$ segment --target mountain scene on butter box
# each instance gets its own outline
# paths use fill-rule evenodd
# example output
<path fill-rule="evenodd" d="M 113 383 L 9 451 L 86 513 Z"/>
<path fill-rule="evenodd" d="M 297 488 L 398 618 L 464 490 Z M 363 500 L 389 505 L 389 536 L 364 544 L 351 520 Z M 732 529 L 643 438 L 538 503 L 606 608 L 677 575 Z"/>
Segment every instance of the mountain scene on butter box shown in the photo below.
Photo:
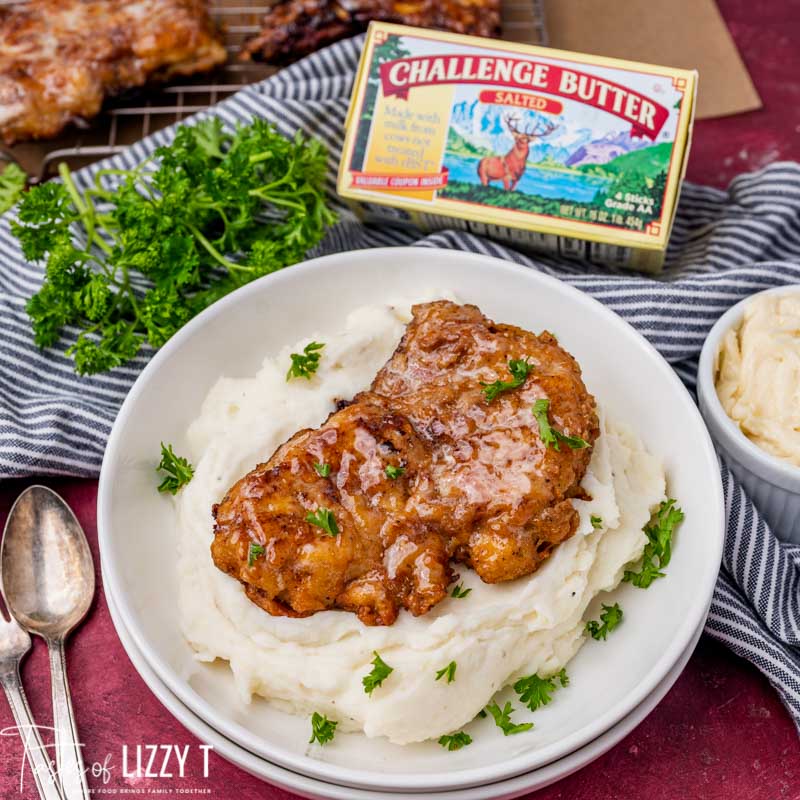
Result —
<path fill-rule="evenodd" d="M 660 217 L 662 199 L 673 143 L 666 130 L 661 141 L 654 142 L 617 127 L 601 132 L 587 126 L 576 125 L 563 114 L 555 118 L 529 110 L 482 102 L 476 97 L 459 99 L 453 104 L 443 165 L 448 171 L 448 185 L 439 193 L 442 197 L 556 216 L 568 215 L 596 220 L 609 213 L 607 199 L 635 195 L 645 196 L 653 200 L 626 212 L 625 226 L 640 230 L 650 221 Z M 480 177 L 480 160 L 510 153 L 521 133 L 527 133 L 527 151 L 522 174 L 513 186 L 505 186 L 499 177 L 487 182 Z"/>

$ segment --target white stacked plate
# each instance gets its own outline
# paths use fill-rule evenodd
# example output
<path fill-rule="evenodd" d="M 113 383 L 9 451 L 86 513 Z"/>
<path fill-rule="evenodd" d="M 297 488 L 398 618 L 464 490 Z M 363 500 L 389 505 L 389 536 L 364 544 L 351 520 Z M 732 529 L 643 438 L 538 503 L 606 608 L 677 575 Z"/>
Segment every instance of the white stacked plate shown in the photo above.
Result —
<path fill-rule="evenodd" d="M 698 411 L 674 372 L 651 346 L 613 312 L 569 286 L 528 269 L 485 256 L 422 248 L 394 248 L 340 254 L 310 261 L 252 283 L 219 302 L 189 323 L 155 356 L 132 389 L 115 423 L 101 473 L 98 520 L 105 587 L 117 630 L 137 670 L 173 715 L 226 758 L 268 781 L 301 794 L 337 798 L 437 796 L 454 800 L 515 796 L 552 782 L 584 765 L 616 743 L 650 711 L 676 679 L 695 645 L 708 610 L 722 550 L 724 515 L 721 484 L 715 453 Z M 246 376 L 256 372 L 263 358 L 315 331 L 337 332 L 345 315 L 356 307 L 416 295 L 426 286 L 478 305 L 489 317 L 533 330 L 550 329 L 581 364 L 586 384 L 613 418 L 625 421 L 664 462 L 670 495 L 678 498 L 685 513 L 666 578 L 644 591 L 625 584 L 613 594 L 625 610 L 625 621 L 605 643 L 588 643 L 570 663 L 571 686 L 536 714 L 536 728 L 522 736 L 502 737 L 488 718 L 471 724 L 472 746 L 450 753 L 432 742 L 402 747 L 354 733 L 338 733 L 334 743 L 323 748 L 308 745 L 308 720 L 281 712 L 263 700 L 245 704 L 238 697 L 228 665 L 198 663 L 182 635 L 178 614 L 174 504 L 154 491 L 154 459 L 161 441 L 170 441 L 178 452 L 208 390 L 221 375 Z"/>

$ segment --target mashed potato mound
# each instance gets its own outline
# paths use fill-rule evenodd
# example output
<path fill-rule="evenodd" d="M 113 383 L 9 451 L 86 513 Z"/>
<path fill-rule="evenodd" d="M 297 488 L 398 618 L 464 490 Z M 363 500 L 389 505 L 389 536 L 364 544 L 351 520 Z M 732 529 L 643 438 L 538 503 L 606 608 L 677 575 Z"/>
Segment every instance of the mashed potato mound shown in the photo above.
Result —
<path fill-rule="evenodd" d="M 265 361 L 255 378 L 218 380 L 189 430 L 190 458 L 196 466 L 195 476 L 178 498 L 180 602 L 183 631 L 201 660 L 227 659 L 243 698 L 258 694 L 291 712 L 307 715 L 315 710 L 339 721 L 341 730 L 359 730 L 403 744 L 435 738 L 468 724 L 497 691 L 523 675 L 555 673 L 571 659 L 585 639 L 583 615 L 593 597 L 618 585 L 625 565 L 640 558 L 646 539 L 641 529 L 665 494 L 664 469 L 631 430 L 608 419 L 600 408 L 601 433 L 582 484 L 592 501 L 573 500 L 580 515 L 580 527 L 534 575 L 503 584 L 486 585 L 469 569 L 460 565 L 460 583 L 472 590 L 465 599 L 447 598 L 422 618 L 404 612 L 392 627 L 367 627 L 348 611 L 324 611 L 302 620 L 270 616 L 247 599 L 240 584 L 214 567 L 209 549 L 213 535 L 210 509 L 231 485 L 300 428 L 317 426 L 329 415 L 337 398 L 348 398 L 366 386 L 394 350 L 410 317 L 410 302 L 364 307 L 349 315 L 342 333 L 312 337 L 325 342 L 320 368 L 312 380 L 284 380 L 290 352 L 299 352 L 310 338 Z M 374 650 L 395 670 L 369 697 L 360 681 L 370 670 Z M 435 681 L 435 672 L 452 661 L 458 662 L 455 682 Z M 599 529 L 593 526 L 591 517 L 602 519 Z"/>

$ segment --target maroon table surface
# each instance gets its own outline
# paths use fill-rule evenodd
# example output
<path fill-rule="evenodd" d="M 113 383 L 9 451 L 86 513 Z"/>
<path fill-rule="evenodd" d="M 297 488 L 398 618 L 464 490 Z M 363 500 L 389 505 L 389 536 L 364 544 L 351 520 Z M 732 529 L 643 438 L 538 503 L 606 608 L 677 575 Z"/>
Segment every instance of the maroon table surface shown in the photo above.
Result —
<path fill-rule="evenodd" d="M 589 766 L 554 785 L 529 796 L 538 800 L 607 800 L 636 797 L 651 800 L 800 800 L 800 746 L 795 728 L 771 687 L 756 669 L 704 636 L 683 674 L 654 712 L 615 748 Z M 89 777 L 94 796 L 175 794 L 185 791 L 219 800 L 289 800 L 294 796 L 265 784 L 211 753 L 208 777 L 204 777 L 200 742 L 175 721 L 139 678 L 115 634 L 100 583 L 89 617 L 68 644 L 68 659 L 76 715 L 87 765 L 106 765 L 105 777 Z M 697 123 L 688 171 L 690 180 L 723 187 L 737 174 L 780 160 L 800 160 L 800 0 L 754 3 L 749 0 L 720 0 L 720 6 L 764 102 L 763 111 Z M 30 773 L 23 769 L 23 750 L 6 703 L 0 703 L 0 799 L 37 800 Z M 138 745 L 190 745 L 185 778 L 134 779 L 122 777 L 123 746 L 132 754 Z M 51 724 L 49 672 L 44 646 L 38 640 L 23 667 L 23 678 L 38 724 Z M 46 480 L 71 503 L 87 533 L 98 566 L 95 481 Z M 4 518 L 18 492 L 32 480 L 0 485 L 0 516 Z"/>

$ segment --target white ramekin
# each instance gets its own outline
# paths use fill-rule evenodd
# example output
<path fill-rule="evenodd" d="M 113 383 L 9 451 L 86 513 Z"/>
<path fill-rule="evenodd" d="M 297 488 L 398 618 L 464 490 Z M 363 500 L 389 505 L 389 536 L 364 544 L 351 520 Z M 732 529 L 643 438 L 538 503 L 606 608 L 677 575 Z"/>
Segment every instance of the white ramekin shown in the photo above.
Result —
<path fill-rule="evenodd" d="M 800 285 L 793 284 L 760 292 L 741 301 L 728 310 L 713 326 L 704 344 L 699 361 L 697 386 L 699 405 L 707 426 L 721 456 L 741 483 L 777 537 L 785 541 L 800 544 L 800 468 L 768 453 L 746 437 L 739 427 L 725 412 L 718 397 L 714 382 L 718 355 L 723 338 L 729 330 L 740 325 L 747 305 L 762 294 L 780 294 L 800 293 Z"/>

